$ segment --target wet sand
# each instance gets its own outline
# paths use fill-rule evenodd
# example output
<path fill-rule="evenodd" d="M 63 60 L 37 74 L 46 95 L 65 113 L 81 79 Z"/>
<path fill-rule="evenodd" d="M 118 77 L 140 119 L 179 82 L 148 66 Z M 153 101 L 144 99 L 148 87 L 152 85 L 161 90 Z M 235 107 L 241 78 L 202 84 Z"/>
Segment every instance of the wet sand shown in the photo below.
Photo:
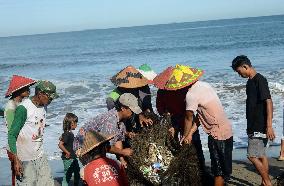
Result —
<path fill-rule="evenodd" d="M 233 156 L 233 173 L 229 182 L 229 186 L 252 186 L 261 184 L 261 177 L 256 171 L 252 164 L 246 159 L 246 149 L 234 149 Z M 284 161 L 277 161 L 278 153 L 279 155 L 280 146 L 268 147 L 267 154 L 269 158 L 270 175 L 273 183 L 277 182 L 276 181 L 276 177 L 282 172 L 284 172 Z M 6 185 L 10 185 L 11 175 L 9 164 L 9 160 L 5 158 L 0 158 L 0 186 Z M 56 185 L 60 185 L 62 180 L 63 172 L 63 164 L 61 160 L 51 160 L 49 161 L 52 171 Z M 203 154 L 205 154 L 206 161 L 208 166 L 210 166 L 210 161 L 208 152 Z"/>

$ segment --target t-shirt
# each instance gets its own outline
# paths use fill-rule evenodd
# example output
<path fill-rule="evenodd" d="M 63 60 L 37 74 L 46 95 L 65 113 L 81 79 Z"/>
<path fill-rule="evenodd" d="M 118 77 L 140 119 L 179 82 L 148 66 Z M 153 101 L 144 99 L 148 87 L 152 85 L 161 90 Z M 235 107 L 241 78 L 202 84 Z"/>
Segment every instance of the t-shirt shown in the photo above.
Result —
<path fill-rule="evenodd" d="M 70 158 L 74 159 L 75 158 L 76 158 L 75 152 L 74 152 L 73 148 L 74 134 L 70 131 L 66 131 L 68 132 L 64 132 L 61 136 L 60 141 L 61 141 L 65 144 L 63 144 L 66 149 L 70 152 Z M 62 152 L 62 154 L 61 158 L 64 159 L 68 159 L 65 157 L 66 153 L 64 152 Z"/>
<path fill-rule="evenodd" d="M 184 124 L 184 119 L 186 111 L 186 105 L 185 101 L 186 95 L 188 91 L 188 88 L 182 88 L 184 89 L 174 90 L 175 91 L 163 90 L 159 89 L 157 92 L 156 105 L 158 113 L 161 115 L 167 112 L 171 113 L 171 118 L 173 125 L 173 127 L 178 128 L 183 128 Z"/>
<path fill-rule="evenodd" d="M 115 161 L 106 157 L 102 157 L 94 160 L 85 166 L 80 170 L 82 179 L 86 182 L 88 186 L 95 186 L 93 185 L 100 186 L 128 186 L 128 182 L 124 168 Z"/>
<path fill-rule="evenodd" d="M 8 134 L 8 141 L 10 149 L 12 153 L 16 153 L 21 161 L 28 161 L 37 159 L 43 156 L 43 136 L 44 130 L 46 123 L 46 111 L 44 107 L 38 107 L 29 99 L 25 99 L 16 109 L 14 119 Z"/>
<path fill-rule="evenodd" d="M 232 135 L 232 130 L 231 123 L 228 119 L 224 111 L 221 103 L 215 91 L 207 82 L 198 81 L 190 87 L 186 96 L 186 110 L 197 112 L 197 115 L 205 132 L 210 135 L 215 139 L 220 140 L 224 140 L 229 139 Z"/>
<path fill-rule="evenodd" d="M 267 121 L 266 103 L 265 100 L 270 99 L 271 99 L 270 91 L 269 90 L 268 83 L 265 77 L 258 73 L 252 78 L 247 81 L 246 90 L 247 97 L 246 104 L 246 108 L 247 128 L 247 132 L 248 134 L 252 134 L 254 132 L 259 132 L 266 133 Z"/>

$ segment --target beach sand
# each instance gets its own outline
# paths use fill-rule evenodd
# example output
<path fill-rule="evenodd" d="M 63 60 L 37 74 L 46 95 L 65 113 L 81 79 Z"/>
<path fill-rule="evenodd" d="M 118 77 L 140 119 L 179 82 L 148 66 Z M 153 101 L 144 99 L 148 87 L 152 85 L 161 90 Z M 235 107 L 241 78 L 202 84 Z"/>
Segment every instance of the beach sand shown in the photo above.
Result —
<path fill-rule="evenodd" d="M 234 149 L 233 156 L 233 173 L 229 182 L 229 186 L 252 186 L 261 184 L 261 178 L 252 165 L 246 158 L 246 149 Z M 272 146 L 267 149 L 267 154 L 269 158 L 270 174 L 271 178 L 274 184 L 276 182 L 276 178 L 280 173 L 284 172 L 284 161 L 277 161 L 278 156 L 280 148 L 279 146 Z M 6 185 L 10 185 L 11 176 L 9 164 L 9 160 L 5 158 L 0 158 L 0 186 Z M 54 177 L 56 185 L 60 185 L 62 180 L 63 172 L 63 164 L 61 160 L 51 160 L 49 161 L 52 171 Z M 210 161 L 208 152 L 204 152 L 206 160 L 208 166 L 210 166 Z"/>

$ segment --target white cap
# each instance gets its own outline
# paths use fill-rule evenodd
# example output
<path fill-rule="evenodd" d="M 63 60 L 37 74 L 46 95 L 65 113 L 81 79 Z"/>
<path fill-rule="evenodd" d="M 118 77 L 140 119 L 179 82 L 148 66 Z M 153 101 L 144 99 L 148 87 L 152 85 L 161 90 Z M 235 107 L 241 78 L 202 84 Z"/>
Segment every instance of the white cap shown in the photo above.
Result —
<path fill-rule="evenodd" d="M 133 94 L 129 93 L 126 93 L 122 94 L 119 98 L 119 102 L 123 105 L 127 106 L 132 111 L 136 114 L 140 114 L 142 111 L 138 104 L 138 100 Z"/>

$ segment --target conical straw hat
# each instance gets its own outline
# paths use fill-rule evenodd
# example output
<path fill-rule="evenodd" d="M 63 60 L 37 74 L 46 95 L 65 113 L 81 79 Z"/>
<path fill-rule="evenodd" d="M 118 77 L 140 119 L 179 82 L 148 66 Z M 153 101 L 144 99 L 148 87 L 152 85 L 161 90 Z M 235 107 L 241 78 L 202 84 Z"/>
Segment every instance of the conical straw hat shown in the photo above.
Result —
<path fill-rule="evenodd" d="M 98 132 L 94 131 L 87 131 L 85 134 L 83 143 L 82 148 L 78 149 L 76 153 L 80 157 L 87 153 L 96 147 L 105 142 L 110 140 L 111 139 L 115 137 L 115 135 L 110 135 L 106 136 Z"/>
<path fill-rule="evenodd" d="M 5 97 L 9 97 L 10 96 L 15 92 L 25 87 L 30 86 L 36 83 L 36 81 L 32 79 L 16 75 L 13 75 L 11 80 L 7 91 L 5 95 Z"/>
<path fill-rule="evenodd" d="M 171 67 L 169 67 L 165 70 L 155 77 L 153 81 L 154 85 L 155 86 L 160 89 L 165 89 L 166 83 L 167 85 L 168 80 L 171 75 L 174 68 L 170 66 Z"/>
<path fill-rule="evenodd" d="M 149 82 L 137 69 L 136 69 L 132 66 L 128 66 L 122 70 L 114 76 L 111 78 L 111 82 L 115 85 L 119 87 L 126 88 L 136 88 L 144 86 L 150 83 Z"/>
<path fill-rule="evenodd" d="M 157 75 L 151 68 L 148 64 L 144 64 L 140 66 L 139 66 L 137 70 L 147 79 L 151 81 L 153 81 L 153 80 Z"/>
<path fill-rule="evenodd" d="M 175 90 L 183 88 L 192 84 L 198 80 L 203 74 L 203 70 L 195 68 L 193 68 L 189 66 L 179 65 L 177 64 L 175 68 L 174 68 L 170 77 L 165 87 L 168 90 Z"/>
<path fill-rule="evenodd" d="M 203 74 L 203 70 L 195 68 L 193 68 L 189 66 L 181 65 L 177 64 L 173 69 L 173 67 L 169 67 L 155 78 L 154 81 L 154 85 L 161 89 L 170 90 L 177 90 L 188 86 L 192 84 L 198 80 Z"/>

